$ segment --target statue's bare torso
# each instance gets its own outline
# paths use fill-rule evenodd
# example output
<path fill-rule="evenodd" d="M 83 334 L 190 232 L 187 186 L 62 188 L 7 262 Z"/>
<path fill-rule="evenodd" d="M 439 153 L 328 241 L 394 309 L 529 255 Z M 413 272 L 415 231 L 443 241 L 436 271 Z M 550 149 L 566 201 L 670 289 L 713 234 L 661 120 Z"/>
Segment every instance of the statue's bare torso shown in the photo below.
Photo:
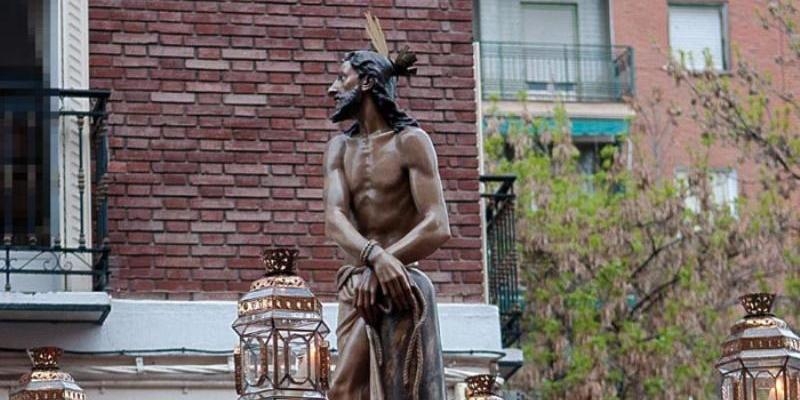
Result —
<path fill-rule="evenodd" d="M 342 142 L 339 147 L 346 182 L 350 192 L 350 210 L 355 228 L 364 236 L 376 240 L 385 246 L 390 246 L 405 235 L 420 222 L 422 217 L 416 208 L 410 185 L 409 174 L 405 161 L 403 141 L 408 135 L 426 134 L 417 128 L 408 128 L 398 134 L 392 131 L 377 134 L 348 137 L 344 135 L 336 139 Z"/>
<path fill-rule="evenodd" d="M 329 143 L 325 158 L 325 181 L 326 223 L 330 237 L 345 250 L 348 265 L 343 266 L 337 277 L 340 305 L 337 331 L 341 352 L 337 375 L 329 395 L 332 400 L 365 400 L 369 399 L 402 400 L 411 398 L 410 392 L 419 392 L 419 399 L 435 400 L 444 399 L 444 380 L 433 284 L 419 269 L 406 267 L 434 252 L 450 235 L 435 151 L 430 136 L 420 128 L 411 126 L 397 132 L 387 128 L 379 133 L 335 136 Z M 409 282 L 405 284 L 412 296 L 406 304 L 398 280 L 384 279 L 388 283 L 379 287 L 380 274 L 394 271 Z M 366 263 L 358 257 L 366 239 L 379 242 L 377 255 Z M 412 388 L 401 378 L 411 373 L 410 360 L 425 360 Z M 370 364 L 370 352 L 386 353 L 398 349 L 403 350 L 386 356 L 382 368 Z M 367 322 L 371 328 L 378 351 L 372 348 L 367 337 Z M 384 308 L 391 301 L 393 308 Z M 422 318 L 421 309 L 428 317 Z"/>

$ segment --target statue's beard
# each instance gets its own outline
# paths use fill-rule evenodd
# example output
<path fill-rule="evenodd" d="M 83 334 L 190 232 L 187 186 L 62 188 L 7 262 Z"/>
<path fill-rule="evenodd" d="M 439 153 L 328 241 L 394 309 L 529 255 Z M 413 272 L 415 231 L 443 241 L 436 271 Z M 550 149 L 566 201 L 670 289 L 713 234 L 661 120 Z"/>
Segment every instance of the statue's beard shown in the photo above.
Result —
<path fill-rule="evenodd" d="M 339 122 L 355 118 L 359 110 L 361 102 L 361 91 L 357 87 L 340 95 L 338 99 L 333 113 L 329 119 L 333 122 Z"/>

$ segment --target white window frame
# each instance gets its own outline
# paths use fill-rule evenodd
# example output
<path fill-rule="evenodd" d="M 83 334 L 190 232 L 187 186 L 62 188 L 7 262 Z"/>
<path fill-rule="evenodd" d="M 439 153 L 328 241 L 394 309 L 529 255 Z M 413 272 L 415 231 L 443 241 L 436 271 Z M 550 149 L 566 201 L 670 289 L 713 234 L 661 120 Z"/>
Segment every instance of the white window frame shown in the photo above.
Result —
<path fill-rule="evenodd" d="M 721 65 L 714 65 L 714 70 L 722 72 L 730 70 L 730 46 L 729 41 L 730 35 L 728 21 L 728 7 L 726 3 L 710 2 L 671 1 L 668 5 L 668 14 L 667 33 L 672 56 L 676 59 L 685 61 L 687 68 L 692 71 L 701 72 L 707 69 L 705 58 L 705 53 L 701 54 L 687 54 L 680 49 L 675 47 L 674 39 L 672 33 L 672 10 L 677 8 L 690 9 L 714 9 L 718 10 L 720 29 L 720 60 Z"/>
<path fill-rule="evenodd" d="M 716 207 L 727 207 L 732 216 L 738 216 L 737 206 L 739 195 L 738 173 L 736 169 L 732 168 L 714 168 L 709 170 L 709 186 L 711 190 L 711 200 Z M 688 177 L 690 170 L 684 167 L 680 167 L 675 169 L 675 181 L 680 190 L 689 190 L 688 194 L 684 199 L 684 204 L 685 208 L 697 214 L 702 212 L 699 200 L 691 191 L 689 187 Z M 719 192 L 723 192 L 723 198 L 718 197 Z M 718 191 L 716 187 L 721 187 L 723 191 Z M 723 186 L 718 186 L 720 182 Z"/>

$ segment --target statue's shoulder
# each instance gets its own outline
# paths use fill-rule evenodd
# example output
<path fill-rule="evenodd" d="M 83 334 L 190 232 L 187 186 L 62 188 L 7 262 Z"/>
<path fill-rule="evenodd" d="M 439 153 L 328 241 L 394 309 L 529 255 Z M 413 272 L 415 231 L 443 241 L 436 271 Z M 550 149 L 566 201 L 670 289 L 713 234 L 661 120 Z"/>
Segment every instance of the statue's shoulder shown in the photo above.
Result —
<path fill-rule="evenodd" d="M 324 167 L 327 169 L 334 169 L 341 166 L 342 161 L 345 150 L 347 137 L 345 134 L 338 134 L 330 139 L 328 142 L 324 158 Z"/>
<path fill-rule="evenodd" d="M 407 151 L 414 153 L 422 150 L 433 149 L 433 143 L 428 133 L 419 127 L 414 126 L 405 127 L 401 132 L 399 132 L 397 137 L 401 148 Z"/>
<path fill-rule="evenodd" d="M 327 144 L 327 148 L 329 153 L 337 153 L 343 150 L 345 146 L 348 137 L 345 133 L 341 133 L 334 136 L 329 140 Z"/>

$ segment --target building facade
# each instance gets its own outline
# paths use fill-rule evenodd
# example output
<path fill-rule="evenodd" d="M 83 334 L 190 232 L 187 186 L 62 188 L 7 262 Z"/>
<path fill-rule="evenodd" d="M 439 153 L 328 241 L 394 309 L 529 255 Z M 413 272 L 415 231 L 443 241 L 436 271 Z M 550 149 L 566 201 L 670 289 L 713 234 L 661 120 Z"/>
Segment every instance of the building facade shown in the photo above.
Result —
<path fill-rule="evenodd" d="M 581 154 L 581 163 L 586 171 L 595 169 L 600 145 L 618 142 L 619 135 L 631 132 L 630 123 L 636 116 L 632 102 L 644 104 L 660 96 L 662 121 L 668 121 L 667 110 L 679 110 L 676 127 L 664 122 L 658 128 L 660 133 L 643 135 L 640 151 L 648 152 L 661 176 L 682 179 L 691 163 L 692 152 L 701 142 L 701 130 L 691 119 L 688 92 L 677 86 L 665 70 L 671 56 L 683 60 L 689 68 L 699 72 L 708 67 L 722 74 L 733 73 L 737 62 L 743 60 L 774 77 L 781 88 L 790 89 L 797 86 L 789 71 L 780 71 L 774 59 L 783 55 L 788 38 L 777 30 L 764 30 L 759 15 L 767 14 L 767 2 L 754 0 L 733 2 L 722 0 L 658 0 L 636 1 L 606 0 L 525 1 L 479 0 L 476 4 L 475 27 L 480 81 L 481 119 L 491 112 L 518 114 L 525 108 L 535 116 L 549 116 L 557 102 L 563 103 L 571 121 L 573 139 Z M 737 159 L 736 149 L 719 145 L 714 147 L 709 160 L 715 199 L 718 203 L 733 203 L 740 192 L 756 190 L 757 171 L 751 163 Z"/>
<path fill-rule="evenodd" d="M 364 2 L 332 0 L 275 1 L 15 0 L 4 3 L 4 39 L 9 48 L 22 49 L 0 64 L 4 118 L 2 161 L 3 256 L 0 265 L 5 289 L 0 296 L 0 398 L 29 367 L 22 349 L 53 344 L 68 351 L 62 364 L 86 390 L 90 398 L 234 398 L 232 349 L 237 338 L 229 326 L 235 317 L 235 301 L 263 272 L 260 256 L 265 247 L 286 246 L 300 250 L 298 270 L 325 303 L 326 322 L 336 326 L 335 276 L 343 255 L 324 237 L 321 162 L 326 143 L 340 128 L 326 120 L 333 105 L 325 95 L 345 51 L 366 48 L 363 12 L 369 9 L 380 18 L 391 47 L 407 44 L 419 54 L 419 74 L 400 84 L 400 102 L 431 135 L 438 153 L 453 238 L 421 265 L 437 286 L 447 377 L 451 388 L 469 374 L 512 369 L 521 362 L 518 352 L 503 350 L 497 308 L 486 303 L 484 256 L 485 226 L 481 209 L 472 27 L 473 3 L 467 0 L 387 0 Z"/>

